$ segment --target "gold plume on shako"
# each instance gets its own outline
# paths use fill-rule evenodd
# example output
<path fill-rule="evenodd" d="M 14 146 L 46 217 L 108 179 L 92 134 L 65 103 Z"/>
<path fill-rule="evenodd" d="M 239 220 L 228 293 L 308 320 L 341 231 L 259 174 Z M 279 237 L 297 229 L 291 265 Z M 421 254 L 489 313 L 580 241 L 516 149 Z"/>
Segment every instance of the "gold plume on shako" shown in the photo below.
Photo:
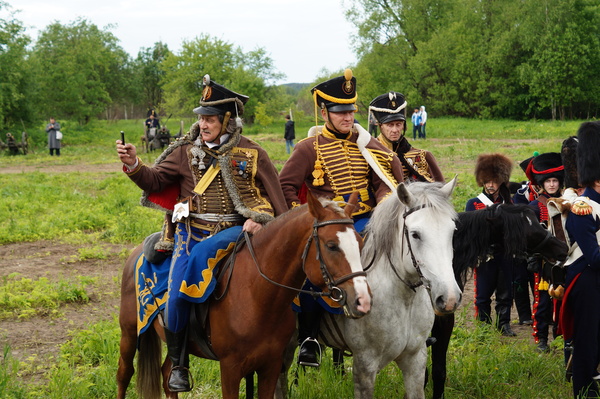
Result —
<path fill-rule="evenodd" d="M 344 77 L 345 81 L 344 84 L 343 89 L 345 93 L 349 94 L 353 93 L 354 89 L 353 82 L 352 83 L 353 74 L 351 69 L 347 68 L 344 72 Z"/>

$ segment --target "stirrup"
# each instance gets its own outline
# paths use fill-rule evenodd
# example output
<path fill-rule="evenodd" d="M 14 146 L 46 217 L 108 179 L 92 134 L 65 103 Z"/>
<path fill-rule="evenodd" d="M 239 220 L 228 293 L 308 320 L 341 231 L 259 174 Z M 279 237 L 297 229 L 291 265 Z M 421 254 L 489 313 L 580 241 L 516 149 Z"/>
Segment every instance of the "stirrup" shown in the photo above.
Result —
<path fill-rule="evenodd" d="M 304 340 L 300 346 L 298 361 L 299 365 L 313 367 L 319 367 L 322 356 L 322 353 L 321 346 L 318 341 L 318 340 L 314 338 L 309 337 Z M 304 361 L 300 359 L 300 354 L 302 350 L 302 348 L 308 343 L 314 343 L 318 349 L 318 356 L 316 352 L 315 354 L 315 358 L 314 362 L 308 361 Z"/>
<path fill-rule="evenodd" d="M 189 369 L 189 368 L 182 366 L 172 366 L 167 377 L 167 384 L 171 392 L 188 392 L 192 390 L 194 385 L 194 383 L 192 375 Z M 174 370 L 177 371 L 184 371 L 187 375 L 187 387 L 186 387 L 182 389 L 172 389 L 170 385 L 171 376 L 172 376 Z"/>

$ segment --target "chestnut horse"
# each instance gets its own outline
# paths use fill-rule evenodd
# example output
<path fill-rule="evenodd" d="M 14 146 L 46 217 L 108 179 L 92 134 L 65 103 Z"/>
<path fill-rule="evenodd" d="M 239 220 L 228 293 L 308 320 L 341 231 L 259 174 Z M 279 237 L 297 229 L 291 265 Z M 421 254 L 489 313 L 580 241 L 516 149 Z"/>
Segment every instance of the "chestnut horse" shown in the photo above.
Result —
<path fill-rule="evenodd" d="M 498 204 L 481 210 L 459 213 L 456 232 L 454 233 L 453 244 L 454 252 L 453 267 L 457 283 L 463 290 L 466 280 L 468 271 L 472 270 L 492 252 L 492 245 L 501 244 L 507 257 L 523 257 L 537 255 L 541 256 L 547 261 L 553 264 L 565 261 L 568 250 L 567 245 L 553 236 L 539 223 L 533 210 L 526 205 Z M 432 345 L 432 365 L 433 399 L 440 399 L 444 398 L 444 390 L 446 378 L 446 356 L 455 321 L 454 314 L 436 316 L 431 335 L 436 338 L 436 342 Z"/>
<path fill-rule="evenodd" d="M 268 223 L 250 239 L 250 245 L 246 245 L 236 254 L 234 264 L 226 273 L 226 281 L 220 281 L 208 305 L 207 323 L 211 349 L 220 362 L 222 398 L 238 398 L 241 379 L 255 371 L 258 376 L 258 398 L 272 399 L 282 365 L 283 352 L 295 329 L 295 317 L 290 304 L 306 278 L 323 289 L 325 294 L 341 302 L 348 317 L 359 318 L 370 312 L 371 295 L 360 260 L 361 240 L 354 229 L 350 215 L 357 201 L 355 192 L 344 211 L 333 201 L 318 200 L 308 194 L 308 204 L 292 210 Z M 134 278 L 134 264 L 142 250 L 140 245 L 126 261 L 121 290 L 120 324 L 121 328 L 120 356 L 117 377 L 118 393 L 117 398 L 124 399 L 127 387 L 134 373 L 133 360 L 136 352 L 137 334 L 136 296 Z M 161 338 L 164 342 L 164 331 L 157 318 L 151 327 L 139 337 L 140 343 L 138 358 L 137 386 L 140 397 L 153 399 L 161 396 L 160 387 Z M 168 356 L 161 367 L 163 388 L 168 398 L 177 398 L 177 394 L 168 390 L 167 379 L 171 364 Z M 199 357 L 212 358 L 194 342 L 189 340 L 190 353 Z"/>

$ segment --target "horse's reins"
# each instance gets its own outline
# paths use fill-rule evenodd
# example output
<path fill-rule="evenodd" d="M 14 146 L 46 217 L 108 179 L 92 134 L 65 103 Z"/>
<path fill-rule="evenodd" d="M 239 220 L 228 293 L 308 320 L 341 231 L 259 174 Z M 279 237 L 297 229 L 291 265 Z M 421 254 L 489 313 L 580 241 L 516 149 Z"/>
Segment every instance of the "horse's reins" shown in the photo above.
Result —
<path fill-rule="evenodd" d="M 406 210 L 403 214 L 403 233 L 406 239 L 407 244 L 412 263 L 418 274 L 419 278 L 418 282 L 414 283 L 410 283 L 400 276 L 398 270 L 392 261 L 390 257 L 390 252 L 388 251 L 386 252 L 386 256 L 390 265 L 392 270 L 399 280 L 412 290 L 416 292 L 416 288 L 424 285 L 424 276 L 420 267 L 419 263 L 414 255 L 408 234 L 408 230 L 406 224 L 406 218 L 411 214 L 423 208 L 427 207 L 427 204 L 423 204 Z M 375 253 L 372 259 L 369 264 L 364 270 L 368 270 L 373 264 L 375 259 Z M 431 288 L 427 285 L 424 286 L 428 289 Z"/>
<path fill-rule="evenodd" d="M 550 260 L 540 251 L 543 246 L 552 238 L 555 236 L 548 230 L 547 229 L 546 234 L 546 235 L 539 244 L 538 244 L 530 251 L 526 251 L 526 254 L 530 256 L 534 256 L 538 255 L 545 259 L 548 262 L 553 264 L 554 265 L 561 264 L 561 262 L 557 260 L 554 262 L 550 262 Z"/>
<path fill-rule="evenodd" d="M 318 235 L 318 228 L 324 226 L 335 224 L 354 224 L 353 219 L 348 218 L 346 219 L 337 219 L 319 222 L 316 219 L 313 225 L 313 233 L 308 239 L 302 254 L 302 270 L 305 271 L 305 265 L 306 259 L 312 240 L 315 239 L 316 254 L 316 258 L 319 262 L 321 271 L 325 282 L 330 292 L 319 292 L 311 290 L 307 290 L 299 289 L 279 283 L 271 279 L 263 273 L 256 258 L 252 244 L 247 232 L 244 232 L 248 249 L 260 275 L 269 282 L 277 286 L 295 291 L 299 293 L 303 293 L 308 294 L 314 297 L 328 297 L 344 306 L 346 298 L 344 291 L 336 286 L 355 277 L 362 276 L 367 276 L 365 271 L 351 273 L 334 281 L 328 270 L 326 265 L 321 256 L 320 243 Z"/>

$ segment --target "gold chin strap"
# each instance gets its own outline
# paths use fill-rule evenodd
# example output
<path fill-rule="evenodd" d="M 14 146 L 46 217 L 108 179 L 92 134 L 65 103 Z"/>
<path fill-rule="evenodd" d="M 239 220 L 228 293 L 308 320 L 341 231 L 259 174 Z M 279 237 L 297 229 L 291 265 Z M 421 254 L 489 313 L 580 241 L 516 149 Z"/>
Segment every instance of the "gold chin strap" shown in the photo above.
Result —
<path fill-rule="evenodd" d="M 229 111 L 227 111 L 224 116 L 223 121 L 222 127 L 219 136 L 220 137 L 226 132 L 227 126 L 231 116 L 231 112 Z"/>

